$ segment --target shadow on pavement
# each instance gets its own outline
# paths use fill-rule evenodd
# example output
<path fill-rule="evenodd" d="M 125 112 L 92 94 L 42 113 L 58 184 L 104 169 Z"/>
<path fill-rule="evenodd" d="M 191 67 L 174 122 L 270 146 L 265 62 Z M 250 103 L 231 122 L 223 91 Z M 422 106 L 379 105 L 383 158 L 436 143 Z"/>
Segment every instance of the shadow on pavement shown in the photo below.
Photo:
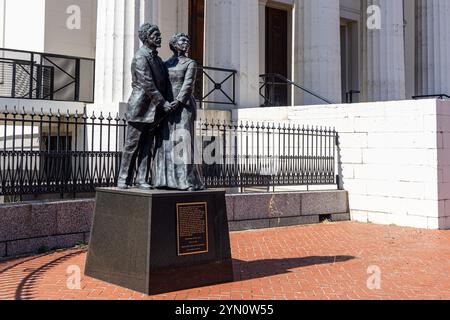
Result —
<path fill-rule="evenodd" d="M 238 281 L 260 278 L 289 273 L 291 269 L 295 269 L 300 268 L 317 265 L 343 263 L 357 258 L 353 256 L 311 256 L 309 257 L 278 259 L 272 259 L 252 261 L 249 262 L 233 259 L 234 279 Z"/>

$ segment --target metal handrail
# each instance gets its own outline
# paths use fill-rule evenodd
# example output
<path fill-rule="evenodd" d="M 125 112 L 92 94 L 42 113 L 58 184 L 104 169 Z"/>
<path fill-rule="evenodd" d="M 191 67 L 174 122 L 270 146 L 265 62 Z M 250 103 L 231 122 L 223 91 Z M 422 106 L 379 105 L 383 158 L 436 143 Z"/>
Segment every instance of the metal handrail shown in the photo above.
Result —
<path fill-rule="evenodd" d="M 353 95 L 356 94 L 361 94 L 361 91 L 359 90 L 351 90 L 347 92 L 346 93 L 346 103 L 348 103 L 352 104 L 353 102 Z"/>
<path fill-rule="evenodd" d="M 260 79 L 261 78 L 265 79 L 265 80 L 260 88 L 260 94 L 265 100 L 265 104 L 270 101 L 266 96 L 261 93 L 264 88 L 265 87 L 269 84 L 275 85 L 275 84 L 279 85 L 282 84 L 291 85 L 327 103 L 328 104 L 334 104 L 332 101 L 299 84 L 294 82 L 291 80 L 280 74 L 274 73 L 267 73 L 269 74 L 264 74 L 260 75 Z M 268 78 L 272 78 L 273 82 L 269 82 L 266 80 Z M 275 82 L 275 78 L 276 79 L 283 81 L 281 83 Z"/>
<path fill-rule="evenodd" d="M 74 56 L 58 54 L 45 52 L 33 51 L 22 50 L 9 48 L 1 47 L 0 50 L 3 51 L 13 52 L 18 53 L 22 53 L 38 55 L 50 55 L 53 57 L 59 58 L 74 59 L 88 60 L 89 61 L 95 62 L 95 59 L 86 57 Z"/>
<path fill-rule="evenodd" d="M 435 94 L 433 95 L 417 95 L 412 97 L 412 99 L 416 100 L 419 99 L 436 98 L 438 98 L 442 100 L 445 98 L 450 99 L 450 95 L 446 94 Z"/>
<path fill-rule="evenodd" d="M 199 103 L 201 108 L 203 108 L 202 104 L 213 104 L 232 105 L 236 105 L 236 82 L 237 70 L 207 66 L 199 65 L 198 64 L 197 69 L 198 70 L 195 97 Z M 214 96 L 213 94 L 219 92 L 221 93 L 225 99 L 221 101 L 214 100 L 210 100 L 209 96 Z M 208 71 L 223 73 L 223 79 L 218 80 Z M 204 85 L 207 81 L 211 85 L 208 89 L 204 91 Z M 228 91 L 225 89 L 228 88 Z"/>
<path fill-rule="evenodd" d="M 0 48 L 0 61 L 3 65 L 4 80 L 2 81 L 7 83 L 0 89 L 0 97 L 11 98 L 29 99 L 93 103 L 95 86 L 95 59 L 89 58 L 33 51 L 19 50 L 7 48 Z M 82 71 L 81 65 L 87 63 L 89 70 Z M 88 81 L 90 85 L 84 86 L 82 91 L 81 83 Z M 20 85 L 21 94 L 17 94 L 17 85 Z M 40 94 L 43 88 L 47 89 L 44 95 Z M 15 77 L 22 76 L 19 83 Z M 54 94 L 64 92 L 59 96 Z M 44 70 L 49 72 L 44 74 Z M 27 70 L 23 69 L 26 65 Z"/>
<path fill-rule="evenodd" d="M 215 67 L 200 65 L 198 65 L 198 68 L 210 70 L 217 71 L 229 72 L 234 73 L 235 73 L 236 75 L 237 71 L 238 70 L 230 69 Z"/>

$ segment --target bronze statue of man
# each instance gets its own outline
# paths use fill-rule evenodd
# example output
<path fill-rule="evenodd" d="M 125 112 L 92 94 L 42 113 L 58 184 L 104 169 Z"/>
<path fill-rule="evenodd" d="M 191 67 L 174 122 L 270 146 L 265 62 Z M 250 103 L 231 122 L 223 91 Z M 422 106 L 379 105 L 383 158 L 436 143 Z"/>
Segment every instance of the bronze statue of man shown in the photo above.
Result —
<path fill-rule="evenodd" d="M 148 182 L 154 147 L 154 131 L 157 124 L 173 108 L 169 102 L 171 93 L 168 71 L 158 54 L 157 48 L 161 47 L 161 34 L 158 26 L 145 23 L 139 29 L 139 39 L 143 42 L 143 46 L 138 50 L 133 59 L 131 68 L 132 76 L 132 86 L 133 90 L 130 98 L 125 116 L 128 122 L 126 139 L 122 156 L 122 160 L 118 180 L 118 188 L 126 189 L 133 185 L 133 175 L 135 170 L 136 158 L 138 166 L 136 180 L 136 185 L 139 189 L 148 190 L 152 188 Z"/>

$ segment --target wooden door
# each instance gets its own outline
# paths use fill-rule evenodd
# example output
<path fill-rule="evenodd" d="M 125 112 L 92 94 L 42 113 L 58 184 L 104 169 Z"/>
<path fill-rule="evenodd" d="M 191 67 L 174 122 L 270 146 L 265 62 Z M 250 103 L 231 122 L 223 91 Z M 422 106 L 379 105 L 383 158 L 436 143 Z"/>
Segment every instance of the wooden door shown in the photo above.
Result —
<path fill-rule="evenodd" d="M 204 57 L 204 12 L 205 8 L 204 4 L 204 0 L 189 0 L 189 34 L 191 41 L 190 58 L 197 61 L 198 64 L 203 65 Z"/>
<path fill-rule="evenodd" d="M 189 57 L 197 62 L 199 66 L 203 66 L 204 62 L 204 36 L 205 32 L 204 27 L 204 15 L 205 7 L 204 0 L 189 0 L 189 35 L 191 42 L 191 47 Z M 195 85 L 194 95 L 197 101 L 199 101 L 199 107 L 203 108 L 201 100 L 203 95 L 203 74 L 200 68 L 197 72 L 197 77 Z"/>

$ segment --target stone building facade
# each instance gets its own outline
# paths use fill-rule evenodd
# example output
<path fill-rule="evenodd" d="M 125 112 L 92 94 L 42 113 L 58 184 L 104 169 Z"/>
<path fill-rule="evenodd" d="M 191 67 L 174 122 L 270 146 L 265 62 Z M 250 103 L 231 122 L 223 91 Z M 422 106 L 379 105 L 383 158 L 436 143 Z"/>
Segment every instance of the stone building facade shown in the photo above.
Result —
<path fill-rule="evenodd" d="M 335 127 L 340 136 L 338 168 L 341 187 L 348 192 L 352 220 L 435 229 L 450 229 L 450 101 L 409 101 L 414 96 L 450 94 L 450 0 L 42 0 L 0 0 L 0 47 L 73 55 L 96 59 L 94 104 L 46 101 L 0 99 L 0 104 L 30 108 L 34 106 L 73 111 L 86 106 L 89 114 L 93 111 L 121 113 L 131 92 L 131 75 L 129 69 L 133 55 L 140 45 L 136 31 L 144 21 L 160 25 L 165 46 L 159 51 L 162 57 L 169 58 L 168 40 L 175 32 L 188 32 L 192 40 L 192 57 L 205 66 L 236 70 L 236 105 L 204 105 L 212 117 L 248 121 L 272 121 L 313 126 Z M 278 91 L 279 98 L 287 107 L 261 109 L 261 74 L 279 74 L 329 100 L 332 104 L 326 105 L 320 100 L 297 89 Z M 353 97 L 354 105 L 344 104 L 348 91 L 360 91 Z M 3 75 L 0 71 L 0 88 Z"/>
<path fill-rule="evenodd" d="M 96 59 L 95 105 L 114 111 L 121 102 L 126 102 L 131 89 L 129 66 L 134 53 L 140 45 L 136 32 L 139 25 L 146 21 L 160 25 L 166 45 L 160 51 L 165 58 L 171 55 L 166 43 L 174 32 L 188 32 L 193 39 L 192 56 L 205 66 L 233 69 L 237 71 L 236 100 L 238 108 L 255 107 L 261 104 L 259 91 L 262 74 L 278 73 L 335 103 L 345 102 L 347 92 L 352 90 L 362 92 L 354 95 L 354 101 L 368 102 L 410 99 L 413 95 L 450 94 L 450 12 L 450 2 L 445 0 L 71 0 L 0 0 L 0 47 L 82 56 Z M 287 105 L 307 105 L 321 103 L 317 99 L 296 89 L 282 90 L 282 102 Z M 73 6 L 79 8 L 80 28 L 68 28 L 67 23 L 74 15 Z M 32 36 L 26 41 L 22 41 L 25 31 Z"/>
<path fill-rule="evenodd" d="M 137 26 L 146 20 L 160 25 L 165 41 L 175 32 L 189 32 L 194 39 L 195 58 L 203 61 L 204 65 L 238 70 L 237 91 L 237 105 L 241 108 L 258 106 L 260 102 L 259 90 L 261 74 L 276 72 L 336 103 L 345 102 L 345 93 L 351 90 L 361 91 L 360 95 L 355 96 L 356 101 L 367 102 L 411 99 L 413 95 L 450 94 L 450 21 L 447 17 L 450 13 L 450 2 L 445 0 L 292 0 L 117 0 L 98 0 L 96 56 L 97 60 L 96 103 L 115 103 L 126 99 L 130 90 L 127 69 L 132 56 L 139 44 L 135 35 Z M 287 91 L 286 105 L 306 105 L 319 103 L 315 98 L 300 94 L 298 90 Z M 169 55 L 168 49 L 164 48 L 161 55 Z"/>

